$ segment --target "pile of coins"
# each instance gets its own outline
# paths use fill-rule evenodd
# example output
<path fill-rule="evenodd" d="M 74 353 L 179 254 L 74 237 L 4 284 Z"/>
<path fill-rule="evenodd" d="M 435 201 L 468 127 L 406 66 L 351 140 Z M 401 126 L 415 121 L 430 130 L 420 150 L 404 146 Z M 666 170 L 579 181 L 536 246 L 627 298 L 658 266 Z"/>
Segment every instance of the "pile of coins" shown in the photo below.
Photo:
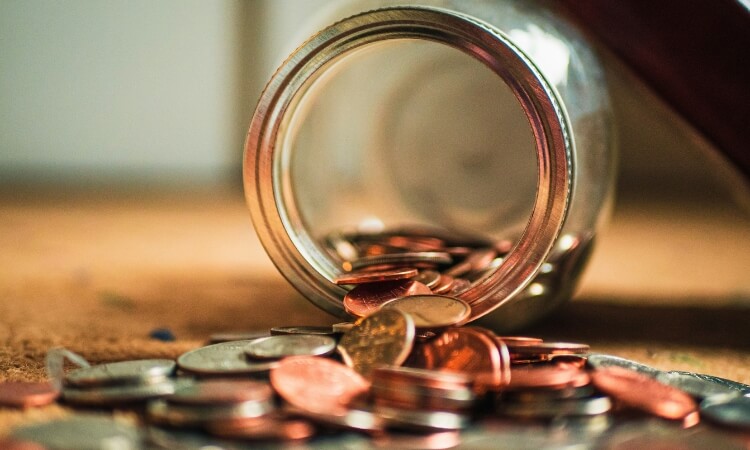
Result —
<path fill-rule="evenodd" d="M 121 407 L 145 403 L 141 419 L 149 427 L 135 428 L 113 423 L 102 427 L 133 441 L 129 448 L 201 448 L 185 445 L 186 440 L 227 448 L 226 442 L 290 441 L 328 439 L 337 431 L 349 430 L 383 445 L 408 434 L 421 437 L 462 431 L 472 437 L 471 429 L 487 429 L 489 423 L 521 424 L 550 423 L 573 418 L 605 435 L 617 418 L 657 417 L 680 428 L 690 428 L 703 419 L 733 428 L 750 429 L 750 386 L 711 376 L 681 372 L 666 372 L 610 355 L 590 354 L 586 344 L 551 342 L 529 337 L 499 336 L 481 327 L 430 326 L 430 334 L 420 333 L 420 321 L 399 307 L 383 307 L 355 322 L 334 327 L 280 327 L 245 340 L 221 342 L 187 352 L 177 359 L 124 361 L 74 369 L 64 376 L 61 400 L 70 405 Z M 76 440 L 72 428 L 85 426 L 87 416 L 20 428 L 13 433 L 14 439 L 34 441 L 58 449 L 55 439 Z M 55 400 L 44 396 L 38 385 L 24 394 L 16 385 L 0 385 L 0 404 L 10 391 L 15 392 L 14 406 L 38 405 Z M 447 323 L 451 320 L 434 316 L 428 323 Z M 86 448 L 84 441 L 67 448 Z M 461 435 L 452 435 L 459 444 Z M 26 395 L 29 402 L 18 401 Z"/>

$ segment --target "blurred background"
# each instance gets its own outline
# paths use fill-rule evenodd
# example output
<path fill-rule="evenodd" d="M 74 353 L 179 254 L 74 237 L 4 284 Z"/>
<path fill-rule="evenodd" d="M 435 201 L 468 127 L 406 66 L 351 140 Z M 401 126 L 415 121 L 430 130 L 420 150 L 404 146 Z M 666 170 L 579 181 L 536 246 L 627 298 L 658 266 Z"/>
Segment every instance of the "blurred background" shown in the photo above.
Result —
<path fill-rule="evenodd" d="M 303 25 L 308 17 L 329 4 L 324 0 L 283 0 L 223 1 L 173 0 L 89 1 L 7 0 L 0 2 L 0 181 L 3 199 L 29 200 L 31 196 L 17 197 L 24 186 L 43 186 L 89 188 L 93 196 L 101 186 L 133 186 L 155 192 L 167 186 L 222 186 L 241 195 L 241 165 L 243 141 L 257 97 L 272 71 L 308 32 Z M 732 299 L 750 298 L 750 286 L 745 273 L 748 266 L 748 195 L 746 179 L 722 157 L 721 153 L 679 116 L 604 46 L 599 45 L 609 80 L 618 129 L 619 155 L 617 202 L 611 228 L 638 225 L 642 234 L 626 233 L 604 240 L 593 265 L 587 286 L 611 293 L 613 285 L 625 292 L 637 285 L 663 289 L 669 292 L 718 292 Z M 629 261 L 633 268 L 643 265 L 643 254 L 651 254 L 653 267 L 670 269 L 672 275 L 623 277 L 621 270 L 612 270 L 612 261 Z M 242 223 L 243 231 L 252 234 L 249 223 Z M 676 211 L 689 216 L 681 218 L 669 215 Z"/>
<path fill-rule="evenodd" d="M 45 0 L 17 1 L 0 1 L 0 178 L 5 182 L 109 182 L 136 181 L 195 183 L 239 182 L 243 141 L 255 102 L 266 79 L 304 34 L 304 20 L 329 3 L 324 0 L 182 1 L 90 1 L 56 2 Z M 650 195 L 685 194 L 741 199 L 742 181 L 717 153 L 621 64 L 604 50 L 618 122 L 620 143 L 619 195 L 647 190 Z"/>

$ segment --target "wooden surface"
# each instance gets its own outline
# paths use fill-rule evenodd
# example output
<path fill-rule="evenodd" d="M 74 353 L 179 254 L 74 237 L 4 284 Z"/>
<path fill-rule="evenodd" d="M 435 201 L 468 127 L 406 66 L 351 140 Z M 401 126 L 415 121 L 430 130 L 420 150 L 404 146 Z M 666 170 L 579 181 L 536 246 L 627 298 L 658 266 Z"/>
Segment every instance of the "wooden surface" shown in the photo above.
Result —
<path fill-rule="evenodd" d="M 0 380 L 44 380 L 44 356 L 49 347 L 64 346 L 94 362 L 153 357 L 173 357 L 202 344 L 214 332 L 262 329 L 278 325 L 329 324 L 336 321 L 304 300 L 277 274 L 256 238 L 241 193 L 226 189 L 141 191 L 109 189 L 77 190 L 34 190 L 5 187 L 0 196 Z M 622 200 L 602 236 L 579 293 L 559 314 L 525 332 L 547 338 L 589 342 L 593 350 L 632 358 L 663 369 L 693 370 L 750 383 L 750 232 L 748 216 L 730 207 L 710 202 L 697 204 L 669 201 L 644 203 Z M 0 437 L 14 424 L 68 413 L 59 405 L 24 412 L 0 408 Z M 176 342 L 163 342 L 148 338 L 150 330 L 167 327 L 178 337 Z"/>

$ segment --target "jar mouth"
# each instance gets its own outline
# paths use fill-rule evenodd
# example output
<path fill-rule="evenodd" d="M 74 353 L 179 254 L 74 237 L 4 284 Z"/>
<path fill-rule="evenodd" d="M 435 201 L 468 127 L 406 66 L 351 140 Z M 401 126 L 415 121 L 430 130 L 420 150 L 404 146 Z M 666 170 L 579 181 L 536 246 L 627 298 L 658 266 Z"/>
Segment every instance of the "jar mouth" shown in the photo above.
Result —
<path fill-rule="evenodd" d="M 510 87 L 527 117 L 534 139 L 537 164 L 536 192 L 529 221 L 516 244 L 492 273 L 477 281 L 459 296 L 473 306 L 470 320 L 479 318 L 512 299 L 533 279 L 552 248 L 564 223 L 570 199 L 573 167 L 572 146 L 566 115 L 554 89 L 520 49 L 495 27 L 452 11 L 427 7 L 395 7 L 367 12 L 342 20 L 315 35 L 291 55 L 270 80 L 259 101 L 246 141 L 244 161 L 244 180 L 246 197 L 259 238 L 274 263 L 291 283 L 314 304 L 335 315 L 346 316 L 341 301 L 347 290 L 330 281 L 342 270 L 321 249 L 315 238 L 308 233 L 302 218 L 289 197 L 291 190 L 289 136 L 295 126 L 293 116 L 308 88 L 331 67 L 332 63 L 344 55 L 372 44 L 399 39 L 415 39 L 436 42 L 460 50 L 484 64 Z"/>

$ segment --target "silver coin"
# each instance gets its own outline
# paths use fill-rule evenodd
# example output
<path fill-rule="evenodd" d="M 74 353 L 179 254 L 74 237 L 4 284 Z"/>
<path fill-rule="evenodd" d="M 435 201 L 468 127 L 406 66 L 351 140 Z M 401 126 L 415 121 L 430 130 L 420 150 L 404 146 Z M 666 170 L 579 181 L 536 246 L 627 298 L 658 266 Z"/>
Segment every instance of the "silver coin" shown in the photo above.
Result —
<path fill-rule="evenodd" d="M 609 397 L 605 396 L 595 396 L 595 397 L 575 399 L 577 398 L 548 401 L 541 401 L 505 402 L 500 404 L 497 411 L 503 415 L 524 418 L 550 418 L 566 416 L 587 416 L 598 415 L 606 413 L 612 408 L 612 403 Z"/>
<path fill-rule="evenodd" d="M 376 265 L 399 265 L 420 263 L 439 264 L 450 264 L 452 261 L 450 254 L 443 252 L 404 252 L 402 253 L 392 253 L 380 255 L 367 256 L 350 261 L 343 262 L 342 266 L 345 271 L 352 271 Z"/>
<path fill-rule="evenodd" d="M 342 414 L 326 414 L 322 412 L 315 412 L 308 410 L 304 410 L 292 407 L 287 407 L 283 409 L 287 414 L 306 418 L 313 422 L 333 428 L 369 432 L 373 433 L 382 431 L 384 428 L 384 420 L 380 417 L 369 411 L 358 409 L 348 409 Z"/>
<path fill-rule="evenodd" d="M 212 334 L 209 339 L 209 344 L 215 344 L 234 341 L 245 340 L 251 340 L 270 336 L 269 331 L 266 330 L 262 331 L 233 332 L 225 332 Z"/>
<path fill-rule="evenodd" d="M 245 443 L 234 440 L 230 441 L 212 436 L 198 430 L 189 429 L 161 428 L 154 426 L 150 426 L 144 429 L 145 440 L 149 449 L 172 450 L 177 449 L 184 450 L 256 450 L 259 448 L 257 443 Z"/>
<path fill-rule="evenodd" d="M 379 384 L 373 384 L 370 390 L 376 404 L 386 406 L 390 405 L 396 407 L 407 405 L 411 408 L 426 410 L 438 409 L 448 411 L 468 411 L 476 405 L 476 395 L 469 389 L 438 389 L 402 384 L 390 386 Z"/>
<path fill-rule="evenodd" d="M 509 390 L 501 394 L 502 401 L 517 402 L 548 402 L 569 399 L 580 399 L 590 397 L 594 395 L 595 391 L 592 385 L 587 385 L 578 387 L 571 387 L 560 389 L 539 389 L 517 390 Z"/>
<path fill-rule="evenodd" d="M 141 437 L 137 428 L 129 424 L 106 417 L 90 415 L 75 415 L 71 417 L 16 428 L 11 435 L 14 439 L 36 442 L 50 449 L 91 450 L 112 449 L 133 450 L 142 448 Z"/>
<path fill-rule="evenodd" d="M 149 402 L 147 412 L 150 419 L 157 423 L 180 427 L 196 426 L 234 419 L 248 419 L 260 417 L 270 413 L 275 409 L 273 403 L 270 398 L 263 401 L 251 401 L 227 405 L 192 405 L 174 404 L 165 399 Z"/>
<path fill-rule="evenodd" d="M 114 405 L 122 403 L 131 403 L 144 401 L 173 394 L 178 387 L 183 383 L 189 382 L 186 380 L 179 380 L 175 381 L 167 380 L 160 383 L 139 385 L 111 386 L 88 388 L 79 388 L 67 387 L 63 388 L 61 395 L 66 402 L 82 405 Z"/>
<path fill-rule="evenodd" d="M 631 370 L 650 377 L 654 378 L 663 371 L 631 360 L 611 355 L 601 354 L 589 354 L 587 357 L 587 365 L 596 369 L 611 367 L 619 367 Z"/>
<path fill-rule="evenodd" d="M 452 412 L 438 411 L 409 410 L 375 405 L 373 412 L 377 415 L 384 419 L 387 425 L 400 428 L 435 431 L 436 430 L 459 430 L 468 427 L 470 420 L 468 416 Z"/>
<path fill-rule="evenodd" d="M 270 333 L 272 335 L 317 335 L 332 336 L 335 334 L 332 327 L 322 326 L 283 326 L 279 327 L 275 327 L 271 328 Z"/>
<path fill-rule="evenodd" d="M 276 361 L 264 362 L 247 361 L 244 350 L 251 340 L 234 341 L 211 345 L 187 352 L 180 356 L 176 361 L 181 370 L 198 375 L 230 375 L 257 374 L 265 374 L 278 364 Z"/>
<path fill-rule="evenodd" d="M 712 379 L 695 373 L 679 371 L 671 371 L 669 372 L 663 372 L 657 375 L 656 379 L 665 384 L 672 386 L 700 399 L 704 399 L 716 395 L 722 395 L 733 394 L 739 396 L 743 392 L 730 387 L 723 383 L 719 383 Z"/>
<path fill-rule="evenodd" d="M 334 352 L 336 348 L 336 341 L 333 337 L 327 336 L 298 334 L 300 335 L 291 334 L 289 335 L 280 335 L 257 339 L 250 342 L 245 348 L 245 352 L 248 357 L 255 359 L 278 359 L 290 356 L 323 356 L 328 355 Z"/>
<path fill-rule="evenodd" d="M 750 397 L 731 395 L 720 395 L 705 399 L 700 405 L 700 412 L 701 416 L 716 423 L 727 426 L 746 429 L 750 429 Z"/>
<path fill-rule="evenodd" d="M 686 374 L 698 379 L 704 380 L 708 382 L 723 386 L 742 395 L 750 395 L 750 385 L 745 384 L 731 380 L 711 375 L 681 371 L 668 371 L 672 374 Z"/>
<path fill-rule="evenodd" d="M 143 360 L 125 361 L 104 364 L 76 369 L 66 375 L 64 384 L 75 386 L 101 386 L 125 384 L 139 384 L 151 381 L 162 381 L 174 372 L 176 365 L 173 360 L 163 359 L 147 359 Z"/>

